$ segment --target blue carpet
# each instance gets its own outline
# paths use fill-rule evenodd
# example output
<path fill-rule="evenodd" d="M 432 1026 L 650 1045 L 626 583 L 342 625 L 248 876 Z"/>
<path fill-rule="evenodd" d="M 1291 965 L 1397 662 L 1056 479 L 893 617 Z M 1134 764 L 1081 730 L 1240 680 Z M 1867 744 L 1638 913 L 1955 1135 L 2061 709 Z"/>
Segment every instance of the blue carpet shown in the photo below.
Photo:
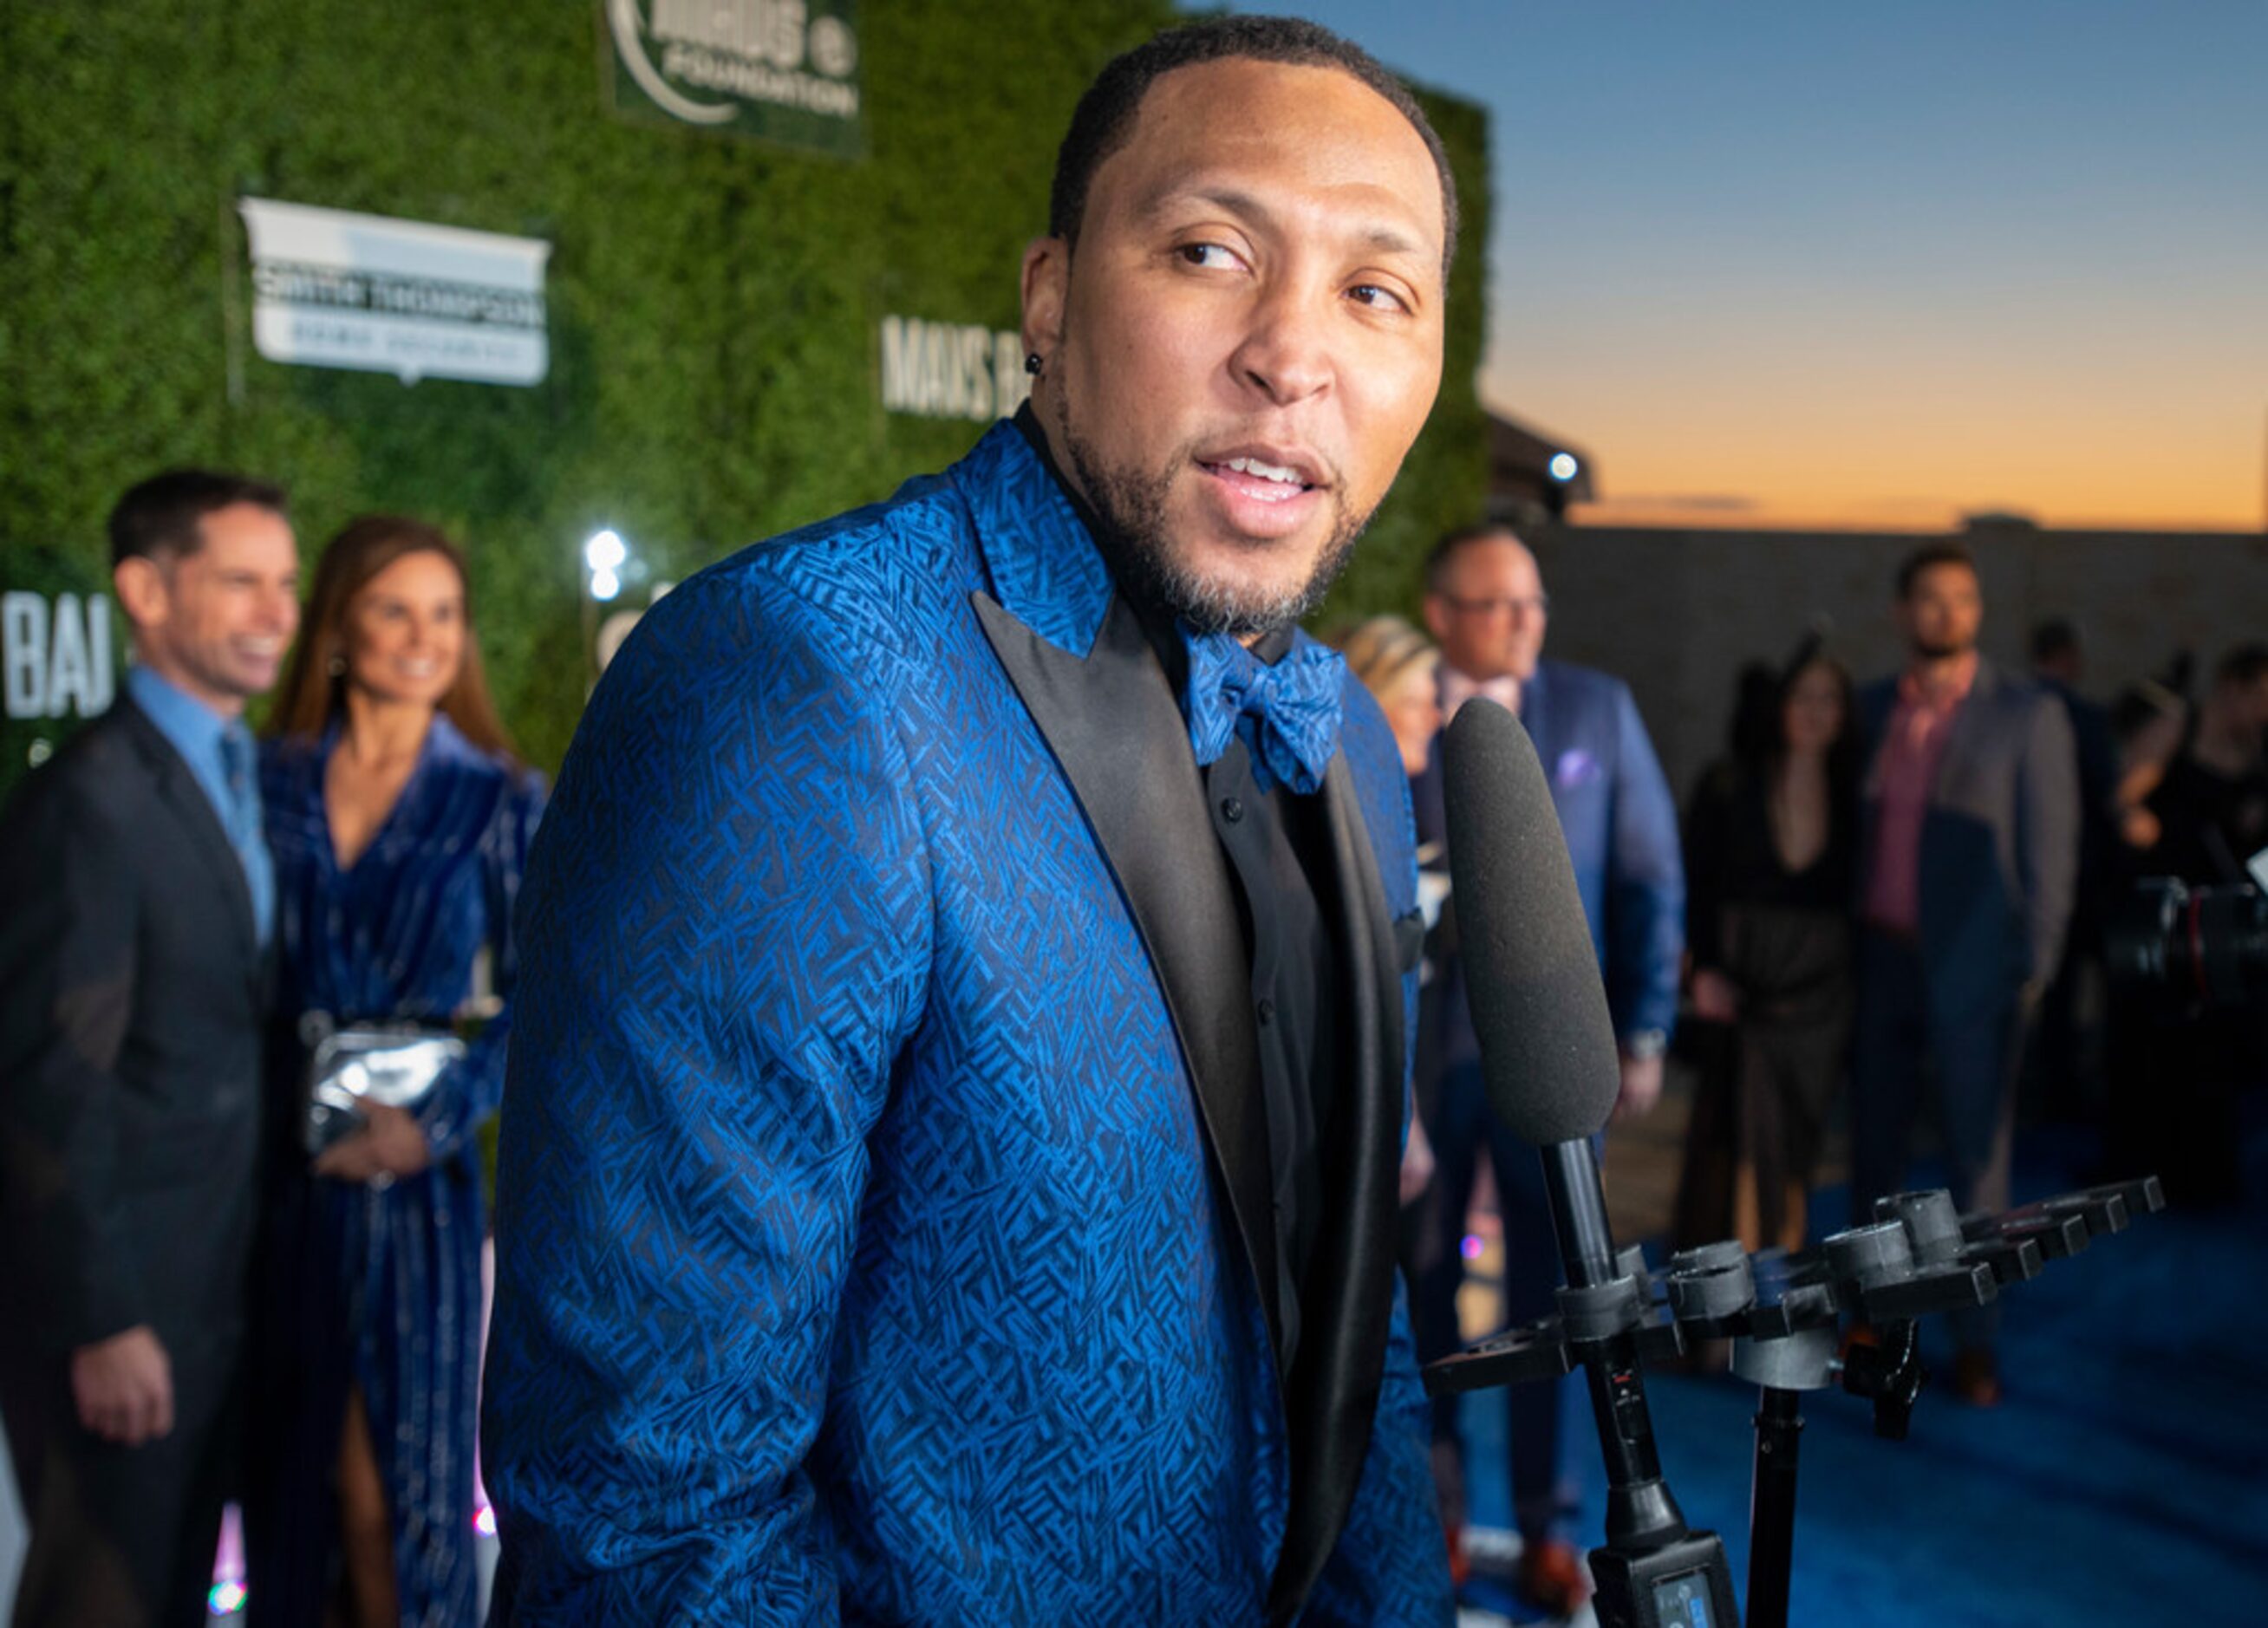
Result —
<path fill-rule="evenodd" d="M 1874 1439 L 1868 1406 L 1836 1390 L 1806 1397 L 1791 1622 L 1851 1628 L 2058 1628 L 2077 1624 L 2252 1627 L 2268 1619 L 2268 1137 L 2251 1135 L 2251 1202 L 2241 1211 L 2152 1216 L 2007 1293 L 2001 1349 L 2007 1402 L 1991 1412 L 1966 1408 L 1935 1389 L 1923 1393 L 1906 1442 Z M 1733 1379 L 1653 1375 L 1649 1386 L 1665 1470 L 1690 1521 L 1724 1536 L 1744 1602 L 1754 1388 Z M 1501 1393 L 1468 1398 L 1463 1415 L 1474 1523 L 1506 1523 Z M 2016 1191 L 2020 1200 L 2073 1188 L 2088 1148 L 2080 1138 L 2037 1133 L 2020 1144 Z M 1572 1536 L 1586 1548 L 1600 1540 L 1596 1437 L 1586 1418 L 1575 1442 L 1590 1493 Z M 1931 1321 L 1923 1348 L 1934 1373 L 1951 1366 L 1941 1320 Z M 1846 1195 L 1828 1190 L 1814 1213 L 1839 1217 Z M 1497 1589 L 1482 1582 L 1470 1602 L 1503 1610 Z"/>

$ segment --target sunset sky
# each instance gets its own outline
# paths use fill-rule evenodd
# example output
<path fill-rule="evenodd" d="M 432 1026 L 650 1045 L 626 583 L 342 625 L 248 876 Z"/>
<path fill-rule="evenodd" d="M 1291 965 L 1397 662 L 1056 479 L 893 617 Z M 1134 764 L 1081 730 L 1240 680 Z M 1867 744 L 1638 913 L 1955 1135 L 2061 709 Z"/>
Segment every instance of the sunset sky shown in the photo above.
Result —
<path fill-rule="evenodd" d="M 2051 526 L 2260 529 L 2268 523 L 2268 4 L 2260 0 L 1909 0 L 1867 5 L 1604 0 L 1548 6 L 1524 0 L 1308 0 L 1286 7 L 1349 34 L 1400 72 L 1486 104 L 1494 133 L 1490 346 L 1481 387 L 1490 404 L 1591 453 L 1605 500 L 1579 512 L 1594 522 L 1938 529 L 1976 510 L 2017 510 Z"/>

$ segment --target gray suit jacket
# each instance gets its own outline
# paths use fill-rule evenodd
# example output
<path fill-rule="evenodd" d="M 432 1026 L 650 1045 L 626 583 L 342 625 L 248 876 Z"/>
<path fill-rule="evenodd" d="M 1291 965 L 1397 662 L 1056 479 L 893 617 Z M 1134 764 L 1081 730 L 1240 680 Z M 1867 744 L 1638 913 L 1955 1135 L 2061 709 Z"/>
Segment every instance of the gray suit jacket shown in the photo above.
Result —
<path fill-rule="evenodd" d="M 1980 661 L 1973 689 L 1955 715 L 1923 825 L 1919 868 L 1919 932 L 1932 1006 L 1940 1019 L 1965 1015 L 1986 1002 L 2012 999 L 2020 989 L 2053 975 L 2073 906 L 2081 814 L 2073 739 L 2066 711 L 2048 689 Z M 1895 679 L 1868 685 L 1858 701 L 1866 771 L 1859 857 L 1862 891 L 1873 869 L 1880 802 L 1880 748 L 1896 701 Z"/>

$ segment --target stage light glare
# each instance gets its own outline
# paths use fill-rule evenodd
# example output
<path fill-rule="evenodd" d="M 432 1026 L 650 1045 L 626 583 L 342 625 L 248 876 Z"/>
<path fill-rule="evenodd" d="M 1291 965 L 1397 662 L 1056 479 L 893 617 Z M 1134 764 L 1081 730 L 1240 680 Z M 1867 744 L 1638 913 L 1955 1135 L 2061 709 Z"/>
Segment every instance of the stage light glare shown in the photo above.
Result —
<path fill-rule="evenodd" d="M 622 586 L 621 580 L 615 571 L 609 567 L 594 567 L 591 574 L 590 589 L 593 599 L 601 601 L 610 601 L 619 594 Z"/>
<path fill-rule="evenodd" d="M 1561 483 L 1572 481 L 1577 474 L 1579 467 L 1578 460 L 1572 454 L 1563 452 L 1555 454 L 1550 460 L 1548 468 L 1551 477 Z"/>
<path fill-rule="evenodd" d="M 209 1613 L 212 1616 L 230 1616 L 241 1610 L 247 1598 L 247 1592 L 242 1585 L 232 1580 L 214 1585 L 209 1592 Z"/>
<path fill-rule="evenodd" d="M 594 534 L 585 544 L 585 558 L 593 575 L 618 571 L 627 559 L 628 550 L 620 534 L 610 527 Z"/>
<path fill-rule="evenodd" d="M 482 1537 L 493 1537 L 497 1531 L 497 1522 L 492 1506 L 483 1502 L 476 1513 L 474 1522 L 476 1533 Z"/>

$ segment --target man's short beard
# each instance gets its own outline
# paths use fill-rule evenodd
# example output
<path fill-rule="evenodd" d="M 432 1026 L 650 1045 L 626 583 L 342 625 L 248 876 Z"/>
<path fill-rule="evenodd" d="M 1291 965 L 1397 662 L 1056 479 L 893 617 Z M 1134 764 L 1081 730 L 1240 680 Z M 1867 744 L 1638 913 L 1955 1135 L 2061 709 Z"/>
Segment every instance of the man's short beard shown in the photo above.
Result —
<path fill-rule="evenodd" d="M 1962 641 L 1913 639 L 1914 652 L 1924 660 L 1937 661 L 1954 659 L 1967 654 L 1976 647 L 1974 637 Z"/>
<path fill-rule="evenodd" d="M 1351 559 L 1358 540 L 1372 516 L 1350 514 L 1333 489 L 1335 527 L 1306 579 L 1294 586 L 1273 592 L 1208 581 L 1174 552 L 1165 509 L 1172 474 L 1147 475 L 1107 469 L 1088 445 L 1059 414 L 1057 423 L 1073 475 L 1109 534 L 1098 539 L 1121 588 L 1136 600 L 1176 615 L 1196 632 L 1250 637 L 1291 627 L 1317 608 Z"/>

